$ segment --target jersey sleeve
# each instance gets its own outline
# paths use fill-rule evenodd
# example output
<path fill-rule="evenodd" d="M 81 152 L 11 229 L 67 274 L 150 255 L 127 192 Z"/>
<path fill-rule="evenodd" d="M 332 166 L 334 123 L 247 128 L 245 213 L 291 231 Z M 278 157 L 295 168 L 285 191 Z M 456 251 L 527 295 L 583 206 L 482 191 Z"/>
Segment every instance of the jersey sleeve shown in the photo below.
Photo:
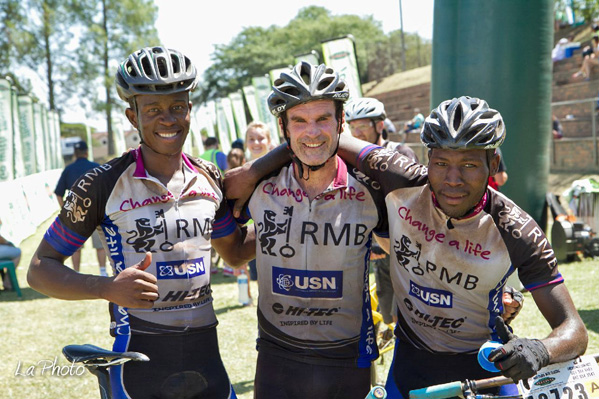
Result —
<path fill-rule="evenodd" d="M 499 193 L 491 191 L 491 206 L 496 207 L 492 212 L 496 224 L 502 236 L 509 253 L 512 264 L 518 272 L 519 279 L 527 290 L 533 291 L 544 286 L 563 282 L 564 280 L 558 269 L 555 254 L 545 234 L 532 217 L 525 212 L 506 197 Z"/>
<path fill-rule="evenodd" d="M 385 149 L 377 146 L 372 145 L 364 147 L 358 156 L 357 163 L 359 170 L 369 178 L 374 180 L 381 188 L 384 195 L 396 189 L 421 185 L 426 183 L 427 179 L 427 168 L 405 155 L 394 150 Z"/>
<path fill-rule="evenodd" d="M 225 237 L 233 233 L 238 227 L 228 202 L 224 196 L 224 182 L 222 173 L 217 168 L 214 164 L 197 158 L 193 158 L 193 161 L 208 174 L 222 194 L 222 198 L 216 212 L 212 228 L 212 233 L 211 238 L 215 239 Z"/>

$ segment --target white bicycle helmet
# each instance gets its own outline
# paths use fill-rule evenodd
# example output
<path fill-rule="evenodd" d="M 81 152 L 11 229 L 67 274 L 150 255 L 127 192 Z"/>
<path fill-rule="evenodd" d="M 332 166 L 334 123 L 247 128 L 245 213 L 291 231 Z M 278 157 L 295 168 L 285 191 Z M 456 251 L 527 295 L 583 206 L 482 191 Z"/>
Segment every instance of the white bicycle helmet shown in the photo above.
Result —
<path fill-rule="evenodd" d="M 350 101 L 345 107 L 345 118 L 346 122 L 350 122 L 354 120 L 363 119 L 383 120 L 386 119 L 386 115 L 383 103 L 374 98 L 363 97 Z"/>
<path fill-rule="evenodd" d="M 442 102 L 425 120 L 421 133 L 421 141 L 429 149 L 436 148 L 461 150 L 462 149 L 497 149 L 505 139 L 505 125 L 499 112 L 489 107 L 485 100 L 463 96 Z"/>
<path fill-rule="evenodd" d="M 178 51 L 160 47 L 147 47 L 133 53 L 119 65 L 116 75 L 116 86 L 119 97 L 125 101 L 129 101 L 133 97 L 140 94 L 169 94 L 194 90 L 197 84 L 197 75 L 196 68 L 188 58 Z"/>

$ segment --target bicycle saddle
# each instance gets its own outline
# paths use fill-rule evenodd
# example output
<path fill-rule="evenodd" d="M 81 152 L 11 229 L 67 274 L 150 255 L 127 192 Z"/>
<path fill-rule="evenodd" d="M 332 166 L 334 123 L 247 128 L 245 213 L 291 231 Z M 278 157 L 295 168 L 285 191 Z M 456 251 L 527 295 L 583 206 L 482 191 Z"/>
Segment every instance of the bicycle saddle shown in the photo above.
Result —
<path fill-rule="evenodd" d="M 144 354 L 137 352 L 114 352 L 89 344 L 85 344 L 83 345 L 68 345 L 63 348 L 62 352 L 67 360 L 73 363 L 85 363 L 93 361 L 96 361 L 109 364 L 115 362 L 132 360 L 137 361 L 149 361 L 149 358 Z"/>

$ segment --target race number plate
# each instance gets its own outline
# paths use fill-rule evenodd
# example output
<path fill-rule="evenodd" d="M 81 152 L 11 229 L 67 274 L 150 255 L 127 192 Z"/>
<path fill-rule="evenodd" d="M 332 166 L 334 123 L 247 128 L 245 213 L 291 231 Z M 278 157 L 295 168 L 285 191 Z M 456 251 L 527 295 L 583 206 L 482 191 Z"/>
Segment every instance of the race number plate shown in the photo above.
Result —
<path fill-rule="evenodd" d="M 518 388 L 524 399 L 599 399 L 599 367 L 593 356 L 583 356 L 567 362 L 553 364 L 541 369 L 534 377 L 528 380 L 531 390 L 526 389 L 520 381 Z"/>

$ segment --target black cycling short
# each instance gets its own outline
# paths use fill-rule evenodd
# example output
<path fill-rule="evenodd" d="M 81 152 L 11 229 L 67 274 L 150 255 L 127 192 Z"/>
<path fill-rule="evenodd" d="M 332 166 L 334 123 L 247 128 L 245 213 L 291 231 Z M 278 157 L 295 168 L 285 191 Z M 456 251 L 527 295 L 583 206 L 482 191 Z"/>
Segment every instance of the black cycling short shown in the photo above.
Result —
<path fill-rule="evenodd" d="M 139 334 L 131 335 L 127 350 L 145 353 L 151 360 L 147 362 L 130 361 L 122 366 L 122 379 L 120 378 L 121 367 L 111 367 L 111 384 L 113 388 L 113 397 L 117 398 L 126 397 L 121 394 L 123 382 L 127 394 L 134 399 L 184 399 L 209 398 L 220 399 L 235 398 L 234 393 L 230 396 L 232 388 L 220 356 L 216 331 L 216 327 L 198 332 L 182 334 L 165 334 L 151 335 Z"/>
<path fill-rule="evenodd" d="M 254 399 L 300 399 L 315 398 L 330 399 L 364 399 L 370 389 L 370 368 L 344 367 L 339 367 L 328 365 L 315 365 L 280 356 L 260 350 L 258 356 L 254 386 Z"/>
<path fill-rule="evenodd" d="M 392 394 L 397 388 L 389 385 L 394 383 L 404 398 L 409 398 L 409 391 L 430 386 L 449 382 L 480 379 L 499 376 L 499 373 L 491 373 L 485 370 L 479 365 L 476 354 L 440 354 L 417 349 L 411 345 L 397 339 L 392 367 L 387 383 L 388 399 L 394 399 L 400 396 Z M 487 390 L 481 390 L 480 393 L 488 393 L 497 394 L 500 388 L 494 388 Z"/>

